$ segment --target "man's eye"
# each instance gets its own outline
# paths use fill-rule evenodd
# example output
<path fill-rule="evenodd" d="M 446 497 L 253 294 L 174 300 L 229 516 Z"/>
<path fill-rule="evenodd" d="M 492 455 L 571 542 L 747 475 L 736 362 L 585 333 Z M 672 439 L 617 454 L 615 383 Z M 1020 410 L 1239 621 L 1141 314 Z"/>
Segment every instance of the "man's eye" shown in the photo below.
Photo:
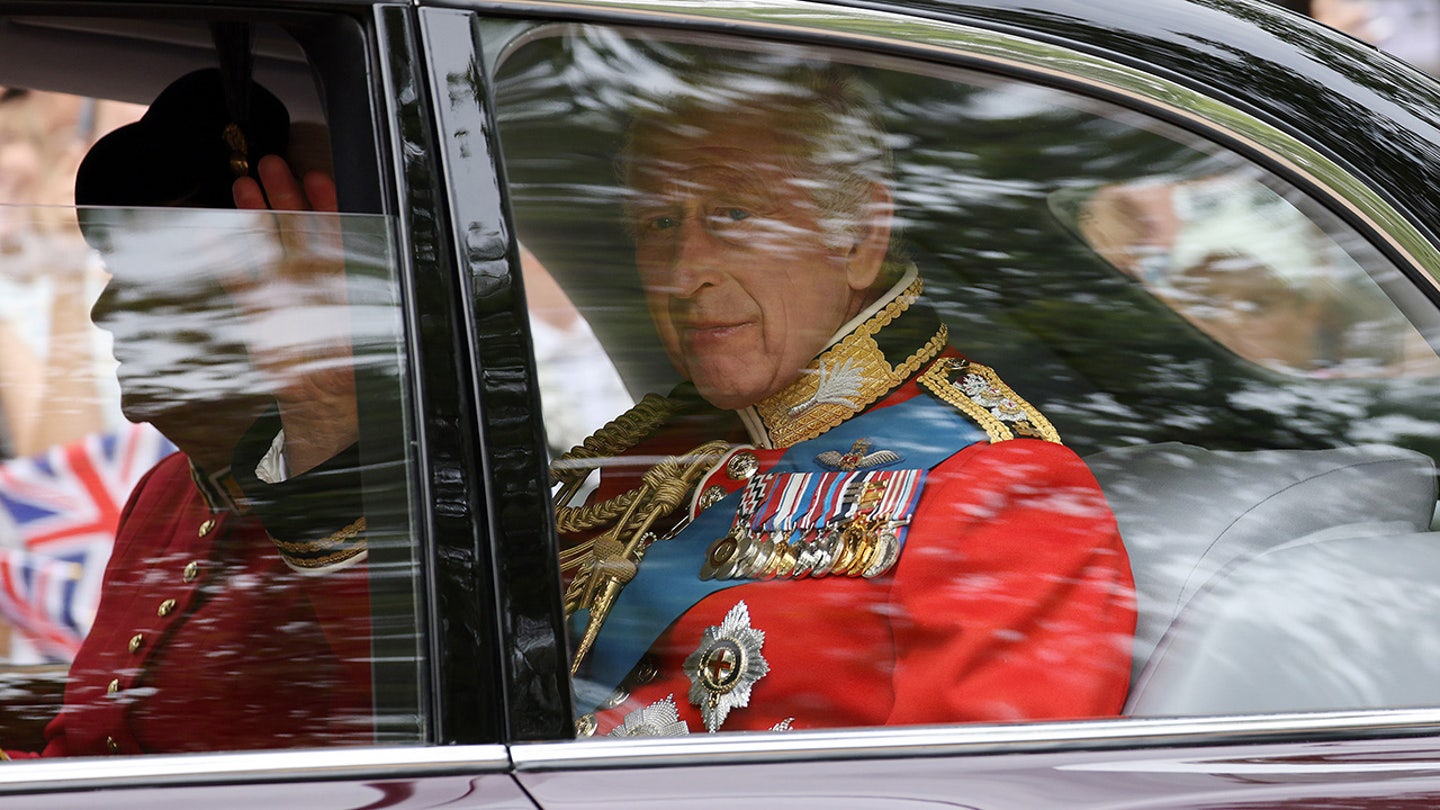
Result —
<path fill-rule="evenodd" d="M 733 222 L 738 222 L 747 219 L 751 216 L 750 212 L 744 209 L 734 207 L 721 209 L 721 216 L 726 220 Z"/>
<path fill-rule="evenodd" d="M 672 216 L 657 216 L 649 219 L 647 225 L 648 229 L 658 231 L 669 230 L 679 226 L 679 218 Z"/>

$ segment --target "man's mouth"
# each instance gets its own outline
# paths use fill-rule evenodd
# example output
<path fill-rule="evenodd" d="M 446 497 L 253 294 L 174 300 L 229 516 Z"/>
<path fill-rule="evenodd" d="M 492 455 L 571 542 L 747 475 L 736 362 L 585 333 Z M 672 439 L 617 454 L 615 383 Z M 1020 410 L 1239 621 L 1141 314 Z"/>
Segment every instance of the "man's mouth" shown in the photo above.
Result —
<path fill-rule="evenodd" d="M 751 322 L 744 321 L 740 322 L 709 322 L 689 323 L 681 328 L 681 332 L 687 344 L 694 347 L 725 340 L 751 326 Z"/>

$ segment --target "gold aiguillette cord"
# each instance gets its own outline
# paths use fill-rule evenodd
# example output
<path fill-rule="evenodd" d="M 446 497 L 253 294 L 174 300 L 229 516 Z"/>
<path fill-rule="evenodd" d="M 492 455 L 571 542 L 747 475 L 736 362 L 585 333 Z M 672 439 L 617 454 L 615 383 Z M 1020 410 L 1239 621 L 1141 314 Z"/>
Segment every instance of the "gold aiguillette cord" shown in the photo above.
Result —
<path fill-rule="evenodd" d="M 667 458 L 646 471 L 639 487 L 607 501 L 576 508 L 567 507 L 569 522 L 578 522 L 576 509 L 597 513 L 613 511 L 615 502 L 623 503 L 624 509 L 615 522 L 593 539 L 562 554 L 562 571 L 576 571 L 566 592 L 565 604 L 567 617 L 584 608 L 589 610 L 586 626 L 572 662 L 571 671 L 574 675 L 591 650 L 606 619 L 621 591 L 635 575 L 648 544 L 654 540 L 649 531 L 655 523 L 685 505 L 691 492 L 706 472 L 731 449 L 729 443 L 717 440 L 703 444 L 684 454 Z"/>

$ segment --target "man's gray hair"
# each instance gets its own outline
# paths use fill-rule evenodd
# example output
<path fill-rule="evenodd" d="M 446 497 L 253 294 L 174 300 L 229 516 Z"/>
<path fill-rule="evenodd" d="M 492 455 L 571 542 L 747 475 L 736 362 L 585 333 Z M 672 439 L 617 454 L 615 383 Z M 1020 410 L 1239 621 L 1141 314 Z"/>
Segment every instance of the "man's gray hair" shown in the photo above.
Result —
<path fill-rule="evenodd" d="M 637 132 L 650 125 L 684 127 L 688 114 L 699 112 L 758 111 L 774 115 L 776 127 L 802 146 L 795 174 L 810 191 L 826 233 L 842 240 L 852 236 L 875 215 L 871 208 L 873 184 L 891 189 L 894 179 L 893 159 L 885 130 L 878 115 L 878 92 L 843 67 L 804 63 L 775 66 L 761 59 L 743 65 L 737 60 L 701 59 L 676 71 L 673 83 L 657 94 L 648 94 L 638 101 L 619 160 L 619 175 L 628 186 L 637 148 Z M 892 246 L 899 228 L 892 225 Z"/>

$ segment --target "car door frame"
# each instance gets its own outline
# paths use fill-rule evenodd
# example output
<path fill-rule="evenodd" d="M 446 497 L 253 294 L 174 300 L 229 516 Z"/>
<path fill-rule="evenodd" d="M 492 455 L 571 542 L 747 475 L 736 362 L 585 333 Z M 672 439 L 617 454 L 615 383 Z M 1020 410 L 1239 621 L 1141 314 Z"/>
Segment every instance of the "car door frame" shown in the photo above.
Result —
<path fill-rule="evenodd" d="M 1176 71 L 1185 44 L 1166 43 L 1160 19 L 1176 2 L 1144 15 L 1153 29 L 1129 57 L 1115 51 L 1118 35 L 1097 40 L 1093 31 L 1076 38 L 1062 34 L 1063 13 L 1028 31 L 1021 3 L 913 3 L 910 17 L 885 11 L 879 3 L 815 3 L 802 0 L 766 0 L 738 5 L 630 0 L 422 0 L 422 11 L 454 9 L 485 16 L 703 31 L 881 52 L 1043 82 L 1132 108 L 1219 141 L 1332 203 L 1345 220 L 1374 241 L 1433 300 L 1440 300 L 1435 280 L 1440 261 L 1431 232 L 1417 214 L 1376 193 L 1370 184 L 1395 170 L 1322 137 L 1298 139 L 1269 122 L 1275 111 L 1245 100 L 1243 87 L 1223 91 Z M 512 758 L 521 777 L 608 770 L 719 765 L 951 757 L 1065 750 L 1135 751 L 1154 748 L 1430 736 L 1440 724 L 1440 708 L 1242 717 L 1101 720 L 1080 722 L 706 736 L 660 740 L 562 740 L 565 733 L 546 739 L 512 732 Z M 511 715 L 544 707 L 527 696 L 564 694 L 567 678 L 561 657 L 551 655 L 554 670 L 506 670 Z M 549 515 L 534 514 L 517 542 L 497 534 L 497 569 L 513 568 L 502 560 L 518 549 L 529 564 L 554 565 L 534 558 L 535 526 L 548 525 Z M 1279 12 L 1237 1 L 1230 4 L 1277 26 L 1266 45 L 1272 49 L 1294 33 Z M 1123 29 L 1124 2 L 1101 2 L 1098 17 L 1116 20 L 1115 32 Z M 1435 131 L 1435 117 L 1420 117 L 1402 110 L 1410 125 Z M 1153 52 L 1168 54 L 1155 72 L 1142 69 Z M 510 584 L 501 579 L 496 585 L 504 605 L 525 595 L 504 596 Z M 560 616 L 553 614 L 543 625 L 559 639 Z M 1357 45 L 1336 40 L 1319 44 L 1359 52 Z M 1366 92 L 1355 88 L 1354 110 L 1362 113 Z M 543 477 L 531 482 L 528 503 L 534 503 Z M 513 237 L 507 248 L 518 278 Z M 525 321 L 512 304 L 505 316 Z M 502 643 L 535 637 L 511 634 Z"/>

